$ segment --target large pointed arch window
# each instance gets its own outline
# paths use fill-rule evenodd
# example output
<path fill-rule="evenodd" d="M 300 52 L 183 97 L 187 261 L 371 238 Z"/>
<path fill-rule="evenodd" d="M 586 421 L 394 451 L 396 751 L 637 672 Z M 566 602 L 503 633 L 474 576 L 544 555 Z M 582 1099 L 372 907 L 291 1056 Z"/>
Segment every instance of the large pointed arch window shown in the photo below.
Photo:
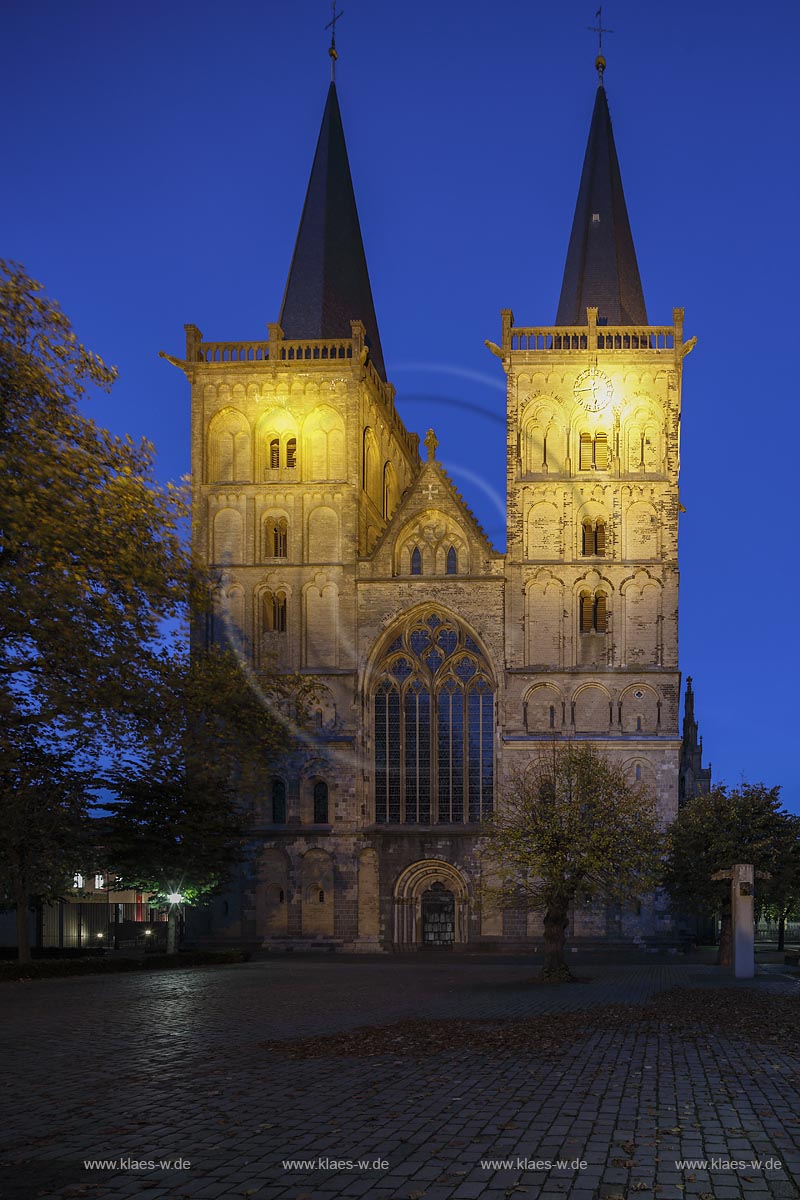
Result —
<path fill-rule="evenodd" d="M 490 669 L 481 650 L 459 621 L 432 609 L 409 619 L 387 650 L 378 669 L 373 694 L 375 766 L 375 818 L 377 824 L 459 824 L 480 822 L 492 812 L 494 759 L 494 689 Z"/>

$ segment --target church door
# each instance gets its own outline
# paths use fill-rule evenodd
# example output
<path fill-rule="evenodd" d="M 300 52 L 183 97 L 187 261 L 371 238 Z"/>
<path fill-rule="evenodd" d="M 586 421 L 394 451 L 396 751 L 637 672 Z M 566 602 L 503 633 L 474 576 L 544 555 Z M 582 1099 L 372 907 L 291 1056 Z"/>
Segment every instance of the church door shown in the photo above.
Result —
<path fill-rule="evenodd" d="M 451 947 L 454 943 L 455 915 L 454 895 L 439 881 L 422 894 L 422 939 L 424 947 L 438 949 Z"/>

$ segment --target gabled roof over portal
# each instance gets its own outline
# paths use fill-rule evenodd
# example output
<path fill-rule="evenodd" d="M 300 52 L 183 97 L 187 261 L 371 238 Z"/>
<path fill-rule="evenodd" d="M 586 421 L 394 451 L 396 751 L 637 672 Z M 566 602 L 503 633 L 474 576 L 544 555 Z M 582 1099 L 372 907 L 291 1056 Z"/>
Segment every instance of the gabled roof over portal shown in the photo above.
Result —
<path fill-rule="evenodd" d="M 478 520 L 435 455 L 438 443 L 433 431 L 429 430 L 425 442 L 428 449 L 428 458 L 415 480 L 405 492 L 389 523 L 382 533 L 369 557 L 376 558 L 390 545 L 407 524 L 430 510 L 439 510 L 443 516 L 450 517 L 458 523 L 469 540 L 479 545 L 486 560 L 504 558 L 503 554 L 495 549 Z"/>

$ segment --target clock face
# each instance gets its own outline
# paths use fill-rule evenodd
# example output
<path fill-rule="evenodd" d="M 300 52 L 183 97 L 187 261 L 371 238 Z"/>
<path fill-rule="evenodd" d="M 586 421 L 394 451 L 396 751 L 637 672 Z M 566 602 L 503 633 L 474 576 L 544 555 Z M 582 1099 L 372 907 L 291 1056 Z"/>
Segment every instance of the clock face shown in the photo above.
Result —
<path fill-rule="evenodd" d="M 586 411 L 593 412 L 601 411 L 610 403 L 613 393 L 613 387 L 609 378 L 597 368 L 589 368 L 578 376 L 575 382 L 573 391 L 575 399 Z"/>

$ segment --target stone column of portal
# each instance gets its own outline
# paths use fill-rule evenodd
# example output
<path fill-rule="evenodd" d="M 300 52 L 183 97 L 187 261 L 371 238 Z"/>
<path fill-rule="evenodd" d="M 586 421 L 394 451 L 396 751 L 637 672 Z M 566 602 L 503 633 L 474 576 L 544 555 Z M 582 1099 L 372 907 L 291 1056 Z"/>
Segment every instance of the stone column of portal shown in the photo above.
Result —
<path fill-rule="evenodd" d="M 752 978 L 754 974 L 754 868 L 752 864 L 737 864 L 732 869 L 731 892 L 733 959 L 734 976 L 738 978 Z"/>

